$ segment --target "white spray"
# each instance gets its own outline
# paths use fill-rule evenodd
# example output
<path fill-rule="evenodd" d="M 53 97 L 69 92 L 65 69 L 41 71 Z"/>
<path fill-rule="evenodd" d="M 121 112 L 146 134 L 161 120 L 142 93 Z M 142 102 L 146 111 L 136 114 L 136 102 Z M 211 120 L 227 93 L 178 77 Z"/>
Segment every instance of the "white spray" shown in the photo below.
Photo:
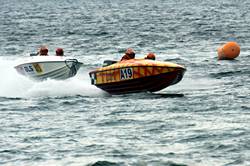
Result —
<path fill-rule="evenodd" d="M 34 81 L 24 76 L 18 74 L 14 68 L 15 65 L 17 65 L 19 60 L 15 60 L 7 59 L 2 57 L 0 60 L 0 75 L 1 79 L 0 82 L 0 97 L 22 97 L 26 98 L 33 97 L 59 96 L 70 96 L 77 95 L 90 96 L 94 96 L 102 94 L 102 91 L 98 89 L 94 86 L 90 84 L 89 75 L 88 77 L 88 72 L 81 69 L 79 71 L 75 77 L 65 80 L 49 80 L 38 82 L 39 81 Z"/>

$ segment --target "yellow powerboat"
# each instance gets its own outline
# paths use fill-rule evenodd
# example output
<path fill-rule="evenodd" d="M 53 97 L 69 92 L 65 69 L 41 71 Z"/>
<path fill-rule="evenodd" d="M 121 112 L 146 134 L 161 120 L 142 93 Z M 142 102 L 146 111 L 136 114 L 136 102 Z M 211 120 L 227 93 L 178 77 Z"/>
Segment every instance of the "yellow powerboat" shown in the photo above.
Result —
<path fill-rule="evenodd" d="M 91 79 L 91 83 L 97 87 L 111 94 L 122 94 L 129 93 L 144 92 L 148 91 L 151 92 L 155 92 L 163 89 L 171 85 L 173 85 L 181 81 L 186 70 L 183 66 L 174 63 L 168 62 L 164 62 L 152 60 L 144 59 L 133 59 L 127 60 L 117 62 L 113 61 L 106 61 L 106 64 L 102 67 L 90 72 L 89 75 Z"/>

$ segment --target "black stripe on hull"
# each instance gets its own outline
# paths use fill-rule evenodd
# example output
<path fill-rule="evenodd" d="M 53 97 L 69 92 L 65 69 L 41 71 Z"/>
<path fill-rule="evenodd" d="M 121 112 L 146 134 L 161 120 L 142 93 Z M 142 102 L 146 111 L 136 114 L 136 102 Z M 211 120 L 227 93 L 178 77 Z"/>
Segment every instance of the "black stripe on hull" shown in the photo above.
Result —
<path fill-rule="evenodd" d="M 109 93 L 114 95 L 119 94 L 132 93 L 149 91 L 150 92 L 155 92 L 163 89 L 171 85 L 173 85 L 179 82 L 182 78 L 185 71 L 186 70 L 177 70 L 177 71 L 166 73 L 161 74 L 153 76 L 151 76 L 140 78 L 128 80 L 114 83 L 108 83 L 95 85 L 99 88 Z"/>

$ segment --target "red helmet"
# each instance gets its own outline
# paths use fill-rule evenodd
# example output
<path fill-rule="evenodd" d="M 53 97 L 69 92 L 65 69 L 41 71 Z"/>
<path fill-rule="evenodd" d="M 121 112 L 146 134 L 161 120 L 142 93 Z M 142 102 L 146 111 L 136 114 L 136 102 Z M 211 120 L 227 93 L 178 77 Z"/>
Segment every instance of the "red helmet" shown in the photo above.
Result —
<path fill-rule="evenodd" d="M 57 48 L 56 51 L 56 55 L 59 56 L 63 56 L 64 52 L 62 48 Z"/>
<path fill-rule="evenodd" d="M 149 52 L 145 58 L 146 59 L 150 59 L 155 60 L 155 54 L 151 52 L 150 54 Z"/>
<path fill-rule="evenodd" d="M 46 47 L 41 47 L 39 51 L 40 55 L 47 55 L 48 53 L 48 48 Z"/>
<path fill-rule="evenodd" d="M 125 53 L 127 55 L 131 58 L 134 58 L 135 57 L 135 53 L 133 49 L 132 48 L 128 48 Z"/>

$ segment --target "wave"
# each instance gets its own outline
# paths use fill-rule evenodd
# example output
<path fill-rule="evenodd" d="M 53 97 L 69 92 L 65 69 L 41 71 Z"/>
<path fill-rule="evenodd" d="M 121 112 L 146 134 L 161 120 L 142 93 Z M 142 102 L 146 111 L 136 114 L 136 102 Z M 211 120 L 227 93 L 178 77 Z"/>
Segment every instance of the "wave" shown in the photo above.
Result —
<path fill-rule="evenodd" d="M 107 161 L 97 161 L 97 162 L 86 165 L 89 166 L 118 166 L 121 164 Z"/>
<path fill-rule="evenodd" d="M 126 165 L 128 164 L 116 162 L 102 161 L 97 161 L 97 162 L 89 164 L 86 165 L 89 166 L 121 166 Z M 153 165 L 158 165 L 173 166 L 187 166 L 186 164 L 174 163 L 176 162 L 168 161 L 165 162 L 161 161 L 151 161 L 150 163 Z M 147 165 L 147 163 L 146 162 L 138 161 L 140 162 L 133 163 L 133 165 Z"/>

